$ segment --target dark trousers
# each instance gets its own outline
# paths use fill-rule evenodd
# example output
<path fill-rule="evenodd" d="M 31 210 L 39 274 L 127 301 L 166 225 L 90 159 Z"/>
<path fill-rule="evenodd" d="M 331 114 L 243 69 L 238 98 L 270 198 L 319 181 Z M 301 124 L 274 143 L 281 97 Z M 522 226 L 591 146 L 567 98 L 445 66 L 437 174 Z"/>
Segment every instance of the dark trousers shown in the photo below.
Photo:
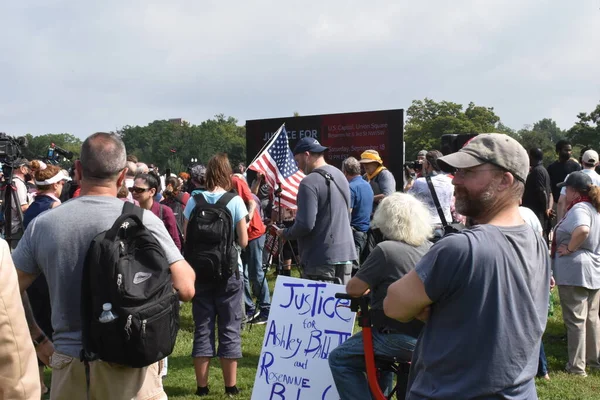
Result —
<path fill-rule="evenodd" d="M 360 265 L 360 256 L 365 248 L 367 243 L 367 232 L 356 231 L 358 230 L 352 229 L 354 242 L 358 259 L 353 262 L 353 275 L 359 269 Z"/>

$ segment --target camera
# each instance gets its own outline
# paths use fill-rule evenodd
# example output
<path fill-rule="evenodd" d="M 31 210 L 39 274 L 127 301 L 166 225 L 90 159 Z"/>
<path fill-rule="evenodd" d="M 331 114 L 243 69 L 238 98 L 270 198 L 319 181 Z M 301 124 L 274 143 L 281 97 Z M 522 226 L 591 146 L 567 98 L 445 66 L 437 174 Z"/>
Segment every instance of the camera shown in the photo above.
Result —
<path fill-rule="evenodd" d="M 2 165 L 2 172 L 5 177 L 9 177 L 12 176 L 13 163 L 22 157 L 22 147 L 27 147 L 27 139 L 24 137 L 15 138 L 3 132 L 0 132 L 0 162 Z"/>
<path fill-rule="evenodd" d="M 441 151 L 443 155 L 451 154 L 457 152 L 464 146 L 473 138 L 479 134 L 446 134 L 441 136 Z"/>
<path fill-rule="evenodd" d="M 49 147 L 46 155 L 46 159 L 53 164 L 58 164 L 60 161 L 59 157 L 63 157 L 65 159 L 71 160 L 73 157 L 73 153 L 57 146 L 52 142 Z"/>
<path fill-rule="evenodd" d="M 415 161 L 409 162 L 404 164 L 404 167 L 412 169 L 416 171 L 420 171 L 422 168 L 422 161 L 416 160 Z"/>
<path fill-rule="evenodd" d="M 21 147 L 27 147 L 27 142 L 26 138 L 22 137 L 16 138 L 10 136 L 3 132 L 0 132 L 0 161 L 3 165 L 6 164 L 12 165 L 14 161 L 21 157 Z"/>

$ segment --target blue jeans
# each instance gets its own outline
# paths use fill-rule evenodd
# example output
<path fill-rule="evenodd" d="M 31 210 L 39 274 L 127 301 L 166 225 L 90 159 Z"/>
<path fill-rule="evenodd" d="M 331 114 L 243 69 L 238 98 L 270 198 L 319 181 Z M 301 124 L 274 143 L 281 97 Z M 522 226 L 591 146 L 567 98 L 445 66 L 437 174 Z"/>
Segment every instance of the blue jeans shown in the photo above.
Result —
<path fill-rule="evenodd" d="M 366 400 L 373 398 L 371 394 L 366 376 L 365 355 L 362 332 L 358 332 L 331 352 L 328 359 L 333 378 L 341 400 L 351 400 L 355 399 Z M 398 333 L 383 334 L 373 329 L 373 345 L 375 355 L 392 356 L 410 362 L 417 339 L 406 335 Z M 389 394 L 393 387 L 393 373 L 388 372 L 380 376 L 379 385 L 384 394 Z"/>
<path fill-rule="evenodd" d="M 548 374 L 547 361 L 547 359 L 545 353 L 543 342 L 542 342 L 540 346 L 540 352 L 539 359 L 537 377 L 542 377 Z"/>
<path fill-rule="evenodd" d="M 266 234 L 261 236 L 248 242 L 248 246 L 245 250 L 246 256 L 244 260 L 244 265 L 245 303 L 248 308 L 254 308 L 254 303 L 252 297 L 252 293 L 258 299 L 259 307 L 261 312 L 268 313 L 270 308 L 270 296 L 268 284 L 262 267 L 263 257 L 263 250 L 266 238 Z"/>

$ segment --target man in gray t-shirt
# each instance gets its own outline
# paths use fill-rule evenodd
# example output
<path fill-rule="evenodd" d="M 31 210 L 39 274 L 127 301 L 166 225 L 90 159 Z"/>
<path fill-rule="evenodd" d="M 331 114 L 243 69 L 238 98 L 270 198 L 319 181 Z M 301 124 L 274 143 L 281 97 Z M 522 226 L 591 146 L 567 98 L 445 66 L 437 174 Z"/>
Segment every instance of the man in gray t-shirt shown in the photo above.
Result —
<path fill-rule="evenodd" d="M 33 282 L 39 273 L 43 273 L 48 283 L 52 312 L 52 323 L 56 352 L 51 342 L 44 337 L 32 316 L 28 317 L 31 332 L 38 354 L 42 354 L 42 360 L 53 368 L 52 381 L 53 398 L 85 398 L 87 392 L 84 367 L 79 359 L 82 348 L 81 319 L 81 291 L 83 266 L 87 251 L 94 237 L 112 226 L 122 211 L 124 202 L 116 198 L 117 191 L 124 182 L 126 174 L 126 156 L 124 143 L 115 134 L 97 133 L 86 139 L 82 146 L 81 157 L 75 164 L 81 185 L 81 197 L 69 201 L 38 216 L 30 223 L 13 256 L 22 292 Z M 146 398 L 163 394 L 160 379 L 156 379 L 158 366 L 154 365 L 142 369 L 121 367 L 95 360 L 90 366 L 92 378 L 88 397 L 117 399 Z M 174 288 L 178 290 L 180 299 L 188 302 L 194 295 L 195 273 L 182 257 L 161 220 L 150 212 L 144 210 L 143 223 L 155 236 L 163 249 L 170 268 Z M 26 295 L 22 293 L 27 313 L 31 314 Z"/>
<path fill-rule="evenodd" d="M 537 399 L 534 379 L 537 369 L 541 338 L 546 325 L 550 280 L 550 266 L 547 247 L 540 235 L 523 222 L 518 209 L 528 171 L 528 154 L 517 141 L 504 134 L 481 134 L 456 153 L 438 159 L 456 169 L 454 180 L 457 212 L 471 218 L 479 226 L 446 237 L 437 242 L 411 272 L 390 286 L 383 306 L 387 316 L 406 322 L 416 318 L 427 322 L 414 351 L 407 399 L 498 399 Z"/>
<path fill-rule="evenodd" d="M 300 183 L 297 199 L 298 209 L 294 225 L 286 229 L 279 230 L 277 234 L 288 240 L 297 240 L 305 277 L 310 278 L 338 278 L 345 284 L 350 278 L 352 267 L 351 262 L 357 259 L 350 223 L 350 185 L 341 171 L 325 162 L 323 153 L 328 149 L 312 138 L 302 138 L 294 149 L 294 156 L 300 169 L 308 175 Z"/>

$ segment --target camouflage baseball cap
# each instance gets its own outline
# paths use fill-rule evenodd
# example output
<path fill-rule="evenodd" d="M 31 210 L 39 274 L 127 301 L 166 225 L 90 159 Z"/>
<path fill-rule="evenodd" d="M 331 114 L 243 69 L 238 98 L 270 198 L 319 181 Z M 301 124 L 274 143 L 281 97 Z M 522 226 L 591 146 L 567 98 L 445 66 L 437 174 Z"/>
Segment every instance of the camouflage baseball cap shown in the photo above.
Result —
<path fill-rule="evenodd" d="M 524 183 L 527 177 L 529 170 L 529 158 L 527 152 L 522 145 L 508 135 L 496 133 L 480 134 L 472 139 L 461 149 L 457 152 L 437 159 L 441 167 L 445 165 L 455 168 L 472 168 L 487 163 L 495 165 L 511 173 L 515 178 Z"/>
<path fill-rule="evenodd" d="M 192 179 L 198 182 L 200 182 L 205 178 L 206 172 L 206 168 L 204 165 L 198 164 L 191 168 L 190 175 Z"/>

